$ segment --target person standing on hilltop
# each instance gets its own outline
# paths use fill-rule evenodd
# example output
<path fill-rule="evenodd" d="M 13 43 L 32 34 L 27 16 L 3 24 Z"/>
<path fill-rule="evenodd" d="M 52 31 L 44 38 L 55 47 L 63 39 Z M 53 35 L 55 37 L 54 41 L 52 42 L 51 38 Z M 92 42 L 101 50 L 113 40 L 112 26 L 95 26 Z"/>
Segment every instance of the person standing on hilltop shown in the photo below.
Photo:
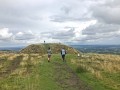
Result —
<path fill-rule="evenodd" d="M 48 62 L 50 62 L 51 55 L 52 53 L 50 47 L 49 47 L 47 51 L 48 55 Z"/>
<path fill-rule="evenodd" d="M 65 59 L 66 51 L 63 47 L 61 50 L 61 54 L 63 62 L 67 61 Z"/>

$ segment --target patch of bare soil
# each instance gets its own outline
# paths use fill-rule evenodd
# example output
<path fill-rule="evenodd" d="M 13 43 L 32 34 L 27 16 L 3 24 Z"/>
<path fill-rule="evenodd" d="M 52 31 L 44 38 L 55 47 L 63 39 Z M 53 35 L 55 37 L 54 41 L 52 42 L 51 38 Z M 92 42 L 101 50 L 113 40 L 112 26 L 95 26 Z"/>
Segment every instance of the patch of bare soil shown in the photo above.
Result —
<path fill-rule="evenodd" d="M 53 63 L 55 67 L 54 66 L 55 70 L 55 75 L 54 73 L 55 77 L 55 81 L 59 84 L 58 85 L 64 89 L 62 90 L 92 90 L 91 87 L 90 87 L 87 85 L 82 81 L 80 79 L 72 69 L 65 63 L 62 64 L 57 62 L 55 62 Z"/>

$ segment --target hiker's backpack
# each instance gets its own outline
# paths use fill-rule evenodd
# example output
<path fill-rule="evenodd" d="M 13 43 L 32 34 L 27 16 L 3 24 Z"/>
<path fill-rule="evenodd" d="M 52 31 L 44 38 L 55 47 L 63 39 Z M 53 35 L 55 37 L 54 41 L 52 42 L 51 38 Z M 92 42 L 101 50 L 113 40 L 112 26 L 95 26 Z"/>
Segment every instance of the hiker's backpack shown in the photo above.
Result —
<path fill-rule="evenodd" d="M 62 56 L 63 55 L 67 54 L 66 53 L 66 52 L 63 48 L 61 51 Z"/>

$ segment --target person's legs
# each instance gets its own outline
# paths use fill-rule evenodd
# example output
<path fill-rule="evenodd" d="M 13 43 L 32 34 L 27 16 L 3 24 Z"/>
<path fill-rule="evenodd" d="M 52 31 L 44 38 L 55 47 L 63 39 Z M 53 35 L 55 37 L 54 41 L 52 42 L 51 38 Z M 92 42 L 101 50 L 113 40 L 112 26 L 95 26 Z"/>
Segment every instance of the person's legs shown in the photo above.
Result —
<path fill-rule="evenodd" d="M 48 57 L 48 63 L 49 61 L 49 55 Z"/>
<path fill-rule="evenodd" d="M 63 63 L 65 60 L 65 55 L 62 55 Z"/>
<path fill-rule="evenodd" d="M 50 59 L 51 55 L 48 55 L 48 62 L 50 62 Z"/>
<path fill-rule="evenodd" d="M 64 62 L 66 62 L 65 55 L 64 56 Z"/>

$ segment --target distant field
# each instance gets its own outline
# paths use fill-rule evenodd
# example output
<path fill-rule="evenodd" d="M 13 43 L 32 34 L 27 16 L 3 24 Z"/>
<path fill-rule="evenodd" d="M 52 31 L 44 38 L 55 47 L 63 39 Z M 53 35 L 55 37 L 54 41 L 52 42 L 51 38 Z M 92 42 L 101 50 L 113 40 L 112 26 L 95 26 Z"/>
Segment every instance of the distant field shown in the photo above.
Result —
<path fill-rule="evenodd" d="M 71 45 L 71 46 L 84 53 L 93 53 L 106 54 L 119 54 L 120 56 L 120 45 Z"/>
<path fill-rule="evenodd" d="M 59 54 L 53 54 L 50 63 L 47 62 L 47 55 L 43 55 L 41 56 L 38 54 L 14 54 L 16 53 L 2 54 L 1 52 L 0 57 L 0 90 L 119 90 L 120 86 L 120 57 L 119 55 L 93 54 L 81 54 L 78 58 L 76 54 L 68 54 L 66 57 L 67 62 L 62 62 L 61 58 Z"/>

